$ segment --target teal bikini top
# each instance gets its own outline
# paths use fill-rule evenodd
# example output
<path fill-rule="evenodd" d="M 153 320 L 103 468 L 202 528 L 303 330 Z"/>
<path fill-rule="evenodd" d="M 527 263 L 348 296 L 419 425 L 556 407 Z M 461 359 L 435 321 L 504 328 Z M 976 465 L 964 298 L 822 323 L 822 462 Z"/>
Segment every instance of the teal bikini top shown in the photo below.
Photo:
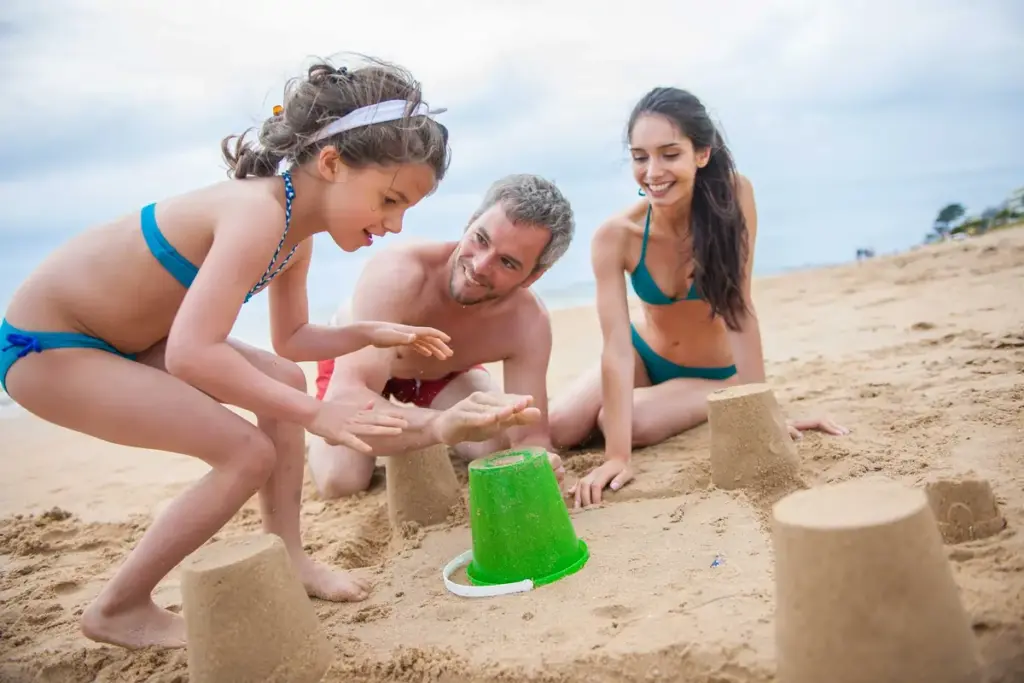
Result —
<path fill-rule="evenodd" d="M 647 213 L 640 256 L 637 266 L 630 275 L 631 282 L 636 295 L 644 302 L 653 305 L 666 305 L 685 300 L 701 300 L 694 280 L 684 298 L 670 298 L 662 292 L 646 267 L 645 258 L 649 234 L 651 214 L 651 209 L 649 205 Z"/>

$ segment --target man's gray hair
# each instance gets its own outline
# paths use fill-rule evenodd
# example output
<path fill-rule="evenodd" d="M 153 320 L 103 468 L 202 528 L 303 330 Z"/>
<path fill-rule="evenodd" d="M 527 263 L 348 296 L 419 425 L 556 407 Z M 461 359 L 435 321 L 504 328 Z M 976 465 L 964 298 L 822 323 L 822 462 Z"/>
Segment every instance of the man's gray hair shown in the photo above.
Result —
<path fill-rule="evenodd" d="M 575 226 L 573 212 L 569 202 L 553 182 L 532 174 L 512 174 L 499 179 L 490 186 L 482 202 L 470 219 L 470 225 L 494 205 L 500 203 L 509 221 L 516 225 L 529 225 L 548 229 L 551 233 L 551 238 L 539 258 L 535 269 L 550 268 L 567 250 L 573 238 Z"/>

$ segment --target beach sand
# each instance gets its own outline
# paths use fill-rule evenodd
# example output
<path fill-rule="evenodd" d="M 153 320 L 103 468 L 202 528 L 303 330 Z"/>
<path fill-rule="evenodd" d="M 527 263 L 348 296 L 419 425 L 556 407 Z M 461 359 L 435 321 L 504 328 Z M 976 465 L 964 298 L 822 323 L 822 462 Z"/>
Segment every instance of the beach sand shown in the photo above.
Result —
<path fill-rule="evenodd" d="M 444 592 L 441 566 L 471 545 L 464 514 L 441 526 L 390 533 L 381 468 L 370 492 L 344 501 L 320 501 L 307 478 L 303 522 L 308 547 L 317 559 L 353 569 L 374 582 L 372 597 L 359 604 L 313 602 L 338 656 L 326 681 L 542 681 L 550 683 L 622 681 L 773 682 L 773 561 L 764 511 L 741 492 L 723 492 L 710 486 L 707 425 L 634 454 L 638 478 L 603 506 L 572 515 L 593 556 L 581 573 L 527 594 L 467 601 Z M 1024 680 L 1024 496 L 1024 230 L 1010 230 L 959 243 L 935 245 L 871 261 L 756 280 L 755 287 L 770 381 L 788 417 L 829 414 L 854 431 L 843 438 L 810 433 L 798 444 L 802 473 L 811 484 L 881 474 L 918 487 L 935 478 L 988 478 L 1008 526 L 992 537 L 945 546 L 992 683 Z M 89 643 L 76 630 L 80 613 L 144 531 L 153 511 L 207 469 L 186 457 L 115 447 L 22 416 L 1 421 L 0 483 L 0 681 L 186 681 L 185 650 L 131 652 Z M 600 333 L 592 308 L 555 312 L 555 350 L 550 373 L 552 395 L 599 357 Z M 259 528 L 255 499 L 219 535 L 225 536 Z M 572 478 L 601 461 L 599 449 L 565 454 Z M 177 571 L 160 585 L 155 600 L 174 609 L 181 604 Z"/>

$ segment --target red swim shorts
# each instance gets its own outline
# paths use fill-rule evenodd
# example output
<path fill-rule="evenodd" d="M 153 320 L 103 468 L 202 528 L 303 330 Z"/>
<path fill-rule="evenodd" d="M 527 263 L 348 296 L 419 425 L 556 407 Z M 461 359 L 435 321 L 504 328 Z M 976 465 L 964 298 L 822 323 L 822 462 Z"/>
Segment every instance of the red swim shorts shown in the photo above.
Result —
<path fill-rule="evenodd" d="M 401 402 L 409 403 L 428 409 L 436 397 L 454 378 L 473 369 L 485 370 L 484 366 L 478 364 L 466 370 L 452 372 L 439 379 L 425 380 L 394 378 L 389 379 L 382 392 L 382 396 L 386 398 L 394 397 Z M 317 391 L 317 399 L 322 401 L 334 370 L 335 359 L 318 361 L 318 375 L 316 379 Z"/>

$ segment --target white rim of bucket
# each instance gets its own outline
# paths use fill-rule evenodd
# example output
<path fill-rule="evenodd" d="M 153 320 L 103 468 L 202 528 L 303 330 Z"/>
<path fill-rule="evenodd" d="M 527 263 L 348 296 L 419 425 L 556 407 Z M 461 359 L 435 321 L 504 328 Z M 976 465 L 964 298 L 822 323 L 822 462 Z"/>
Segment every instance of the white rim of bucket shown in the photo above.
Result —
<path fill-rule="evenodd" d="M 455 571 L 471 563 L 473 556 L 471 548 L 456 557 L 443 567 L 442 576 L 444 584 L 448 591 L 461 597 L 492 597 L 530 591 L 535 587 L 531 579 L 511 583 L 486 586 L 466 585 L 453 582 L 450 578 Z"/>

